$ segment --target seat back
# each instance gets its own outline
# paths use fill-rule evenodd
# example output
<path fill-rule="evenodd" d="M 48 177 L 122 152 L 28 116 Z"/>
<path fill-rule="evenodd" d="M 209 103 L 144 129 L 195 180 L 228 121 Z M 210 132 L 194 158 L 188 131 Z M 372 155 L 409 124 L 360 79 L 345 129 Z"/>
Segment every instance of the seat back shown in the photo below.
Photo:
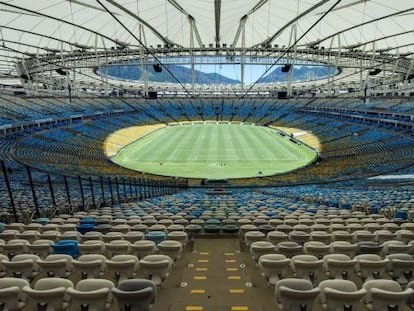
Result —
<path fill-rule="evenodd" d="M 26 286 L 31 286 L 26 280 L 22 279 L 7 277 L 3 277 L 5 278 L 0 278 L 0 308 L 3 310 L 15 311 L 20 310 L 26 305 L 26 296 L 21 289 Z"/>
<path fill-rule="evenodd" d="M 378 280 L 374 280 L 368 281 L 363 284 L 363 288 L 367 289 L 367 294 L 364 299 L 364 302 L 371 308 L 376 311 L 400 311 L 404 308 L 406 301 L 413 293 L 413 289 L 408 288 L 403 292 L 399 283 L 395 281 L 386 279 L 380 279 Z"/>
<path fill-rule="evenodd" d="M 307 280 L 295 278 L 287 278 L 277 282 L 275 288 L 275 297 L 278 304 L 282 311 L 311 311 L 313 307 L 313 303 L 318 296 L 320 291 L 319 288 L 314 288 L 312 283 Z"/>
<path fill-rule="evenodd" d="M 155 284 L 160 285 L 166 277 L 167 277 L 171 270 L 173 261 L 169 256 L 163 255 L 146 255 L 140 262 L 140 267 L 144 273 L 146 273 L 148 276 Z"/>
<path fill-rule="evenodd" d="M 71 305 L 74 310 L 83 310 L 87 307 L 87 311 L 103 311 L 108 310 L 111 306 L 113 301 L 113 297 L 111 291 L 114 285 L 111 281 L 103 279 L 86 279 L 78 282 L 76 289 L 68 288 L 67 290 L 68 294 L 71 298 Z"/>
<path fill-rule="evenodd" d="M 62 240 L 52 245 L 51 245 L 55 254 L 65 254 L 69 255 L 73 258 L 75 258 L 79 256 L 79 252 L 78 241 L 76 240 Z"/>
<path fill-rule="evenodd" d="M 118 303 L 119 307 L 121 311 L 144 311 L 149 310 L 150 306 L 154 304 L 156 299 L 156 287 L 154 283 L 148 280 L 144 279 L 132 279 L 130 280 L 126 280 L 120 283 L 118 288 L 112 288 L 112 293 L 116 299 Z"/>
<path fill-rule="evenodd" d="M 359 304 L 362 297 L 364 297 L 366 293 L 366 289 L 361 289 L 359 290 L 354 282 L 347 280 L 341 280 L 336 279 L 332 280 L 326 280 L 321 282 L 318 286 L 320 289 L 320 293 L 319 297 L 321 305 L 327 310 L 338 311 L 353 310 L 357 310 Z"/>
<path fill-rule="evenodd" d="M 73 283 L 69 280 L 58 278 L 50 277 L 52 278 L 48 278 L 40 279 L 35 284 L 33 289 L 27 286 L 23 288 L 31 303 L 37 306 L 38 310 L 55 311 L 60 311 L 66 309 L 69 305 L 69 298 L 66 294 L 66 290 L 69 286 L 73 288 Z"/>

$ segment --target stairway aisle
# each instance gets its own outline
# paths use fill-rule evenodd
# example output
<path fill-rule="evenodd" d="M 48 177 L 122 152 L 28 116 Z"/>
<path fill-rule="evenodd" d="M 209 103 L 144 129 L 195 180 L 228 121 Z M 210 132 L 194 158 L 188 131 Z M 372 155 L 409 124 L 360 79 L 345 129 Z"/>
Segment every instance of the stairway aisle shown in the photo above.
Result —
<path fill-rule="evenodd" d="M 200 238 L 195 240 L 193 251 L 188 253 L 184 257 L 179 259 L 176 267 L 159 292 L 159 299 L 154 310 L 187 311 L 266 311 L 275 310 L 274 293 L 272 288 L 267 287 L 265 280 L 259 273 L 256 264 L 247 251 L 240 253 L 239 239 L 233 238 L 204 239 Z"/>

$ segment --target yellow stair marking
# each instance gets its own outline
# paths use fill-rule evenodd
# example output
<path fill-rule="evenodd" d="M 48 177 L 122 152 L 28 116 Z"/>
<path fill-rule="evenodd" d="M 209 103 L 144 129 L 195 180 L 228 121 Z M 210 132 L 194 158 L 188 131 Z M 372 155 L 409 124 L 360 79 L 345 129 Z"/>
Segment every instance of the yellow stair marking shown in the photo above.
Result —
<path fill-rule="evenodd" d="M 229 293 L 234 294 L 242 294 L 244 293 L 244 289 L 231 289 L 230 288 Z"/>
<path fill-rule="evenodd" d="M 198 262 L 201 263 L 208 263 L 209 262 L 208 259 L 199 259 Z"/>
<path fill-rule="evenodd" d="M 241 276 L 228 276 L 228 280 L 240 280 L 241 278 Z"/>
<path fill-rule="evenodd" d="M 186 306 L 186 309 L 184 310 L 189 311 L 202 311 L 203 309 L 203 307 L 201 306 Z"/>
<path fill-rule="evenodd" d="M 223 255 L 228 256 L 234 256 L 234 253 L 231 252 L 227 252 Z"/>
<path fill-rule="evenodd" d="M 231 306 L 231 311 L 247 311 L 249 310 L 248 306 Z"/>
<path fill-rule="evenodd" d="M 191 294 L 204 294 L 205 292 L 205 290 L 203 289 L 192 289 L 191 292 Z"/>
<path fill-rule="evenodd" d="M 224 262 L 229 263 L 234 263 L 237 261 L 233 259 L 226 259 L 226 261 Z"/>
<path fill-rule="evenodd" d="M 226 268 L 226 271 L 233 272 L 237 272 L 238 270 L 238 268 Z"/>
<path fill-rule="evenodd" d="M 208 271 L 208 268 L 197 268 L 194 270 L 199 271 Z"/>
<path fill-rule="evenodd" d="M 209 252 L 201 252 L 198 254 L 203 255 L 209 255 Z"/>
<path fill-rule="evenodd" d="M 206 280 L 207 278 L 207 276 L 194 276 L 193 279 L 196 280 Z"/>

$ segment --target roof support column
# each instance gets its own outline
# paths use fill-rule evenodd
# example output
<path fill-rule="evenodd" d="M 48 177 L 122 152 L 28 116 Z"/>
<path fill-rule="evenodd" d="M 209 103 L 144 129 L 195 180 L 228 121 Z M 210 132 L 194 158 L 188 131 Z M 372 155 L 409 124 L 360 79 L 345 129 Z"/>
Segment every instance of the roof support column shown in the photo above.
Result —
<path fill-rule="evenodd" d="M 334 93 L 335 91 L 335 87 L 334 82 L 336 73 L 341 55 L 342 50 L 341 39 L 341 35 L 338 35 L 337 40 L 338 45 L 338 49 L 336 55 L 337 56 L 332 56 L 332 51 L 334 40 L 334 38 L 332 38 L 329 50 L 329 58 L 328 77 L 328 91 Z M 333 57 L 336 57 L 334 62 L 331 61 Z M 332 69 L 331 63 L 335 63 Z"/>
<path fill-rule="evenodd" d="M 221 0 L 216 0 L 214 1 L 215 17 L 215 39 L 216 47 L 219 47 L 220 45 L 220 30 L 221 12 Z"/>
<path fill-rule="evenodd" d="M 293 66 L 295 61 L 296 55 L 296 47 L 294 47 L 294 53 L 293 58 L 291 57 L 287 54 L 288 59 L 287 62 L 290 66 L 288 71 L 287 74 L 287 96 L 289 97 L 291 94 L 292 84 L 292 80 Z M 297 41 L 297 31 L 296 24 L 292 24 L 291 31 L 289 41 L 289 46 L 290 46 L 294 45 L 292 44 Z"/>
<path fill-rule="evenodd" d="M 411 73 L 413 69 L 414 63 L 414 57 L 411 57 L 410 64 L 406 74 L 404 78 L 404 83 L 403 87 L 405 95 L 405 96 L 409 96 L 410 92 L 408 89 L 408 80 L 412 80 L 412 75 Z"/>
<path fill-rule="evenodd" d="M 194 90 L 195 82 L 195 69 L 194 62 L 195 64 L 194 51 L 194 37 L 193 33 L 194 29 L 193 28 L 193 24 L 190 18 L 190 24 L 189 22 L 190 28 L 190 51 L 189 49 L 190 55 L 191 73 L 191 86 L 192 90 Z"/>
<path fill-rule="evenodd" d="M 240 55 L 241 59 L 240 60 L 240 64 L 241 68 L 240 69 L 241 75 L 240 79 L 241 83 L 241 88 L 243 91 L 244 87 L 244 83 L 245 69 L 245 65 L 246 59 L 245 61 L 246 56 L 245 35 L 245 24 L 243 24 L 242 33 L 242 49 Z"/>
<path fill-rule="evenodd" d="M 141 64 L 141 68 L 143 76 L 142 78 L 144 83 L 143 92 L 145 98 L 148 94 L 148 62 L 145 55 L 144 51 L 144 47 L 140 45 L 139 50 L 140 60 Z M 143 41 L 143 36 L 145 41 L 143 25 L 141 23 L 139 26 L 139 38 L 142 43 Z"/>

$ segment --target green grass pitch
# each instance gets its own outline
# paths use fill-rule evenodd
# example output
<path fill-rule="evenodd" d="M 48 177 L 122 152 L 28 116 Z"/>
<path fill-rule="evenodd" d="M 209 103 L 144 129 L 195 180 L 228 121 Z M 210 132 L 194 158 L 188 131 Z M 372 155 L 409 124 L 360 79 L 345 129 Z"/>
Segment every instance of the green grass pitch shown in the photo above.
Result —
<path fill-rule="evenodd" d="M 287 172 L 307 165 L 316 158 L 317 153 L 306 145 L 293 143 L 288 136 L 282 136 L 277 131 L 267 127 L 244 124 L 209 124 L 179 125 L 169 126 L 153 132 L 122 148 L 111 160 L 124 167 L 138 171 L 159 175 L 195 178 L 223 179 L 267 176 Z"/>

